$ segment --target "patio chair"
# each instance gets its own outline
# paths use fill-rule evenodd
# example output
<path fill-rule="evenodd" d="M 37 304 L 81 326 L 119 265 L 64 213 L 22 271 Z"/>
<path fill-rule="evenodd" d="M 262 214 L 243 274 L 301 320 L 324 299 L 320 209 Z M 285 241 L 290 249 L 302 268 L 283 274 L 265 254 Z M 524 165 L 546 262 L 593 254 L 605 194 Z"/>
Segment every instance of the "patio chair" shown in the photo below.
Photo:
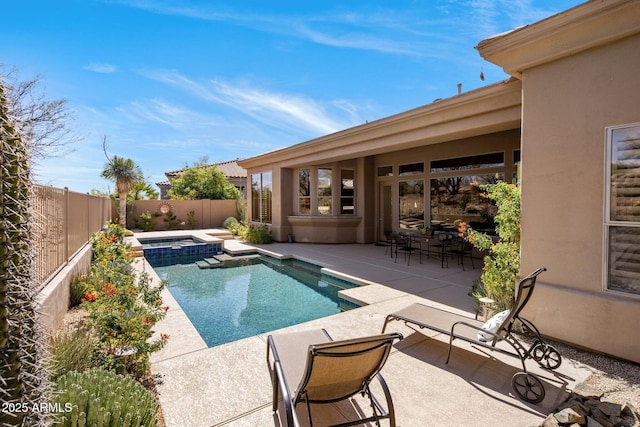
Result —
<path fill-rule="evenodd" d="M 449 345 L 447 358 L 445 363 L 448 364 L 451 356 L 453 341 L 459 339 L 468 342 L 477 347 L 481 347 L 519 358 L 522 364 L 522 372 L 515 373 L 512 378 L 512 386 L 516 395 L 523 400 L 532 403 L 539 403 L 545 398 L 545 390 L 543 384 L 535 375 L 527 372 L 525 360 L 532 357 L 542 368 L 553 370 L 560 366 L 562 359 L 558 350 L 544 341 L 534 324 L 519 315 L 530 299 L 534 289 L 537 276 L 547 270 L 541 267 L 519 282 L 514 304 L 511 310 L 500 313 L 485 323 L 454 313 L 417 303 L 411 305 L 387 316 L 382 330 L 383 334 L 389 322 L 395 320 L 429 329 L 449 336 Z M 513 328 L 516 321 L 521 322 L 525 329 L 534 335 L 533 342 L 528 348 L 516 338 Z"/>
<path fill-rule="evenodd" d="M 279 390 L 282 394 L 286 415 L 286 426 L 300 426 L 295 409 L 297 404 L 305 401 L 310 425 L 313 425 L 310 404 L 339 402 L 360 393 L 368 398 L 373 412 L 372 416 L 334 426 L 347 426 L 375 422 L 378 426 L 381 419 L 388 419 L 391 426 L 395 426 L 395 416 L 391 396 L 385 381 L 379 373 L 387 359 L 394 341 L 402 339 L 402 334 L 394 333 L 340 341 L 334 341 L 324 329 L 273 335 L 268 335 L 267 360 L 271 374 L 273 389 L 273 412 L 278 410 Z M 386 399 L 386 410 L 372 394 L 369 386 L 374 377 L 379 381 Z"/>
<path fill-rule="evenodd" d="M 472 254 L 474 247 L 472 243 L 463 238 L 455 237 L 453 240 L 449 253 L 457 257 L 458 259 L 458 265 L 462 265 L 463 270 L 465 270 L 464 259 L 466 257 L 470 258 L 472 269 L 475 269 L 475 267 Z"/>

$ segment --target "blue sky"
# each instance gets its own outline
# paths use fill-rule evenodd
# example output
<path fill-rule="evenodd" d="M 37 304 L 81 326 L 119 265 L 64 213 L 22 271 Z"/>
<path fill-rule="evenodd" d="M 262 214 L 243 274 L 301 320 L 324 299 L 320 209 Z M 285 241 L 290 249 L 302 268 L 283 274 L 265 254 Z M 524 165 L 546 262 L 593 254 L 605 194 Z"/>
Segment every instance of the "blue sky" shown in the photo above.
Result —
<path fill-rule="evenodd" d="M 89 0 L 3 0 L 2 13 L 0 64 L 16 68 L 22 81 L 39 74 L 48 99 L 66 99 L 75 119 L 67 124 L 82 139 L 72 145 L 70 154 L 42 161 L 35 170 L 37 182 L 82 192 L 113 189 L 113 184 L 99 177 L 105 162 L 101 141 L 106 134 L 109 154 L 132 158 L 142 169 L 150 184 L 166 179 L 163 172 L 182 168 L 207 156 L 210 163 L 250 157 L 384 117 L 455 95 L 460 82 L 464 92 L 508 78 L 505 72 L 482 59 L 473 47 L 484 38 L 535 22 L 582 3 L 577 0 L 435 0 L 323 1 Z"/>

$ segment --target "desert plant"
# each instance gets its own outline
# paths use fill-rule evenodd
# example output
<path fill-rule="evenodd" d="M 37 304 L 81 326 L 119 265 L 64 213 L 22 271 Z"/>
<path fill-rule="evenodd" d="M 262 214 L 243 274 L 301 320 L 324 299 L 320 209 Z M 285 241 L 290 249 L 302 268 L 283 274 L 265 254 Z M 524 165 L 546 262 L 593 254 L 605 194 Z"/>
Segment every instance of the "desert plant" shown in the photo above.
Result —
<path fill-rule="evenodd" d="M 197 224 L 197 222 L 195 218 L 195 211 L 192 210 L 188 212 L 187 217 L 187 224 L 190 230 L 191 229 L 195 229 Z"/>
<path fill-rule="evenodd" d="M 86 278 L 84 276 L 73 278 L 70 284 L 69 309 L 75 307 L 81 304 L 82 301 L 87 290 Z"/>
<path fill-rule="evenodd" d="M 119 219 L 121 227 L 126 227 L 127 196 L 132 186 L 135 182 L 144 181 L 144 176 L 141 169 L 132 159 L 115 156 L 109 158 L 106 151 L 106 135 L 103 140 L 103 148 L 107 161 L 101 174 L 102 177 L 115 182 L 118 195 Z"/>
<path fill-rule="evenodd" d="M 489 251 L 484 260 L 484 265 L 481 280 L 482 286 L 478 286 L 474 295 L 478 298 L 486 296 L 494 301 L 493 310 L 500 311 L 510 308 L 512 304 L 515 292 L 515 284 L 520 268 L 520 188 L 516 185 L 503 182 L 493 184 L 481 185 L 480 188 L 486 192 L 485 197 L 495 201 L 498 211 L 495 218 L 498 241 L 494 242 L 491 236 L 474 230 L 463 223 L 459 223 L 459 230 L 477 249 Z"/>
<path fill-rule="evenodd" d="M 243 228 L 242 236 L 247 242 L 259 244 L 270 243 L 272 242 L 270 231 L 266 224 L 252 224 Z"/>
<path fill-rule="evenodd" d="M 165 283 L 153 287 L 147 273 L 134 274 L 130 265 L 133 259 L 129 245 L 123 243 L 123 229 L 117 225 L 110 225 L 106 231 L 97 233 L 92 236 L 93 258 L 90 274 L 87 278 L 87 292 L 85 293 L 83 307 L 89 311 L 89 322 L 99 338 L 96 355 L 103 365 L 120 373 L 129 373 L 139 378 L 146 374 L 149 366 L 149 355 L 163 346 L 167 336 L 162 334 L 160 339 L 151 340 L 153 325 L 164 316 L 168 307 L 163 306 L 160 295 Z"/>
<path fill-rule="evenodd" d="M 49 366 L 52 381 L 56 381 L 61 376 L 73 371 L 81 372 L 89 369 L 95 366 L 94 357 L 97 342 L 91 331 L 86 326 L 69 326 L 60 331 L 55 335 L 50 338 L 49 349 L 50 356 L 49 361 Z"/>
<path fill-rule="evenodd" d="M 185 223 L 176 216 L 172 211 L 168 211 L 166 214 L 165 218 L 163 220 L 167 225 L 169 230 L 174 230 L 179 229 L 182 225 L 183 227 Z"/>
<path fill-rule="evenodd" d="M 116 427 L 125 426 L 157 426 L 158 405 L 152 394 L 139 383 L 134 380 L 103 369 L 92 369 L 81 373 L 72 372 L 60 377 L 56 385 L 57 394 L 54 401 L 62 410 L 58 426 L 79 426 L 83 425 L 92 426 Z"/>
<path fill-rule="evenodd" d="M 238 220 L 234 217 L 228 217 L 223 223 L 223 227 L 228 230 L 234 235 L 239 235 L 242 228 L 242 226 Z"/>
<path fill-rule="evenodd" d="M 153 222 L 154 217 L 158 216 L 158 214 L 152 214 L 148 211 L 144 212 L 146 213 L 141 213 L 140 218 L 134 218 L 135 225 L 144 231 L 152 231 L 155 226 Z"/>
<path fill-rule="evenodd" d="M 47 416 L 41 412 L 28 410 L 36 405 L 45 404 L 48 398 L 47 376 L 44 370 L 40 333 L 35 310 L 30 244 L 32 235 L 29 207 L 30 174 L 26 149 L 10 117 L 3 84 L 0 80 L 0 305 L 0 425 L 21 425 L 36 426 L 46 424 Z"/>

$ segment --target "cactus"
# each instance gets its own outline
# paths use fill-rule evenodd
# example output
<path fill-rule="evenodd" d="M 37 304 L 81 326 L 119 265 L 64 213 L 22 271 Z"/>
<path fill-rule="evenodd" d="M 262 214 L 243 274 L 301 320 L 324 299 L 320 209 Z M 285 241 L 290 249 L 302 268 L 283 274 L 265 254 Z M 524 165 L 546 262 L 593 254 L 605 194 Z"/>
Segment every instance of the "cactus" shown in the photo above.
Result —
<path fill-rule="evenodd" d="M 43 367 L 43 349 L 39 343 L 43 342 L 36 319 L 30 250 L 31 233 L 29 211 L 30 176 L 26 149 L 10 116 L 4 85 L 0 80 L 0 375 L 0 426 L 11 425 L 24 425 L 33 426 L 46 425 L 49 419 L 43 412 L 31 410 L 47 403 L 47 375 Z"/>
<path fill-rule="evenodd" d="M 110 427 L 133 426 L 156 426 L 159 407 L 153 395 L 140 384 L 133 379 L 100 368 L 96 368 L 80 373 L 73 371 L 59 378 L 56 388 L 58 393 L 55 400 L 63 410 L 59 426 L 80 426 L 84 425 Z"/>

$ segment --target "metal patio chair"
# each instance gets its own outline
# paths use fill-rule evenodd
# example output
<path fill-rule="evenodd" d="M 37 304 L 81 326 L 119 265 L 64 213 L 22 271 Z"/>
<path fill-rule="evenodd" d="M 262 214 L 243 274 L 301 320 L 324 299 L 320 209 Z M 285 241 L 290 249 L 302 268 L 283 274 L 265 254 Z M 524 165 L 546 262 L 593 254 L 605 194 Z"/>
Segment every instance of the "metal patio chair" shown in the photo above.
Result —
<path fill-rule="evenodd" d="M 560 366 L 562 359 L 558 350 L 551 345 L 546 343 L 533 323 L 519 315 L 530 299 L 534 289 L 537 276 L 547 269 L 539 268 L 519 282 L 514 304 L 511 310 L 505 313 L 495 325 L 493 331 L 482 327 L 492 322 L 484 323 L 471 318 L 418 303 L 415 303 L 387 316 L 382 330 L 383 334 L 389 322 L 395 320 L 429 329 L 449 336 L 449 345 L 446 363 L 450 360 L 454 340 L 459 339 L 487 349 L 511 356 L 519 358 L 522 364 L 522 372 L 515 373 L 512 378 L 512 387 L 516 395 L 523 400 L 532 403 L 539 403 L 545 398 L 545 390 L 543 384 L 535 375 L 527 372 L 525 360 L 532 357 L 542 368 L 553 370 Z M 534 337 L 533 343 L 527 348 L 514 334 L 513 328 L 516 321 L 520 321 L 524 326 Z M 496 345 L 504 343 L 500 348 Z"/>
<path fill-rule="evenodd" d="M 310 404 L 339 402 L 360 393 L 368 398 L 373 412 L 372 416 L 336 425 L 333 427 L 355 425 L 375 422 L 378 426 L 381 419 L 388 419 L 391 426 L 395 426 L 395 415 L 389 390 L 380 372 L 388 357 L 394 341 L 402 339 L 402 334 L 395 333 L 338 341 L 333 341 L 325 329 L 280 334 L 268 336 L 267 359 L 271 375 L 273 388 L 273 412 L 278 410 L 279 391 L 283 397 L 287 426 L 300 426 L 295 409 L 297 404 L 305 402 L 310 425 L 313 425 Z M 380 384 L 386 398 L 386 410 L 372 394 L 369 385 L 375 377 Z"/>

